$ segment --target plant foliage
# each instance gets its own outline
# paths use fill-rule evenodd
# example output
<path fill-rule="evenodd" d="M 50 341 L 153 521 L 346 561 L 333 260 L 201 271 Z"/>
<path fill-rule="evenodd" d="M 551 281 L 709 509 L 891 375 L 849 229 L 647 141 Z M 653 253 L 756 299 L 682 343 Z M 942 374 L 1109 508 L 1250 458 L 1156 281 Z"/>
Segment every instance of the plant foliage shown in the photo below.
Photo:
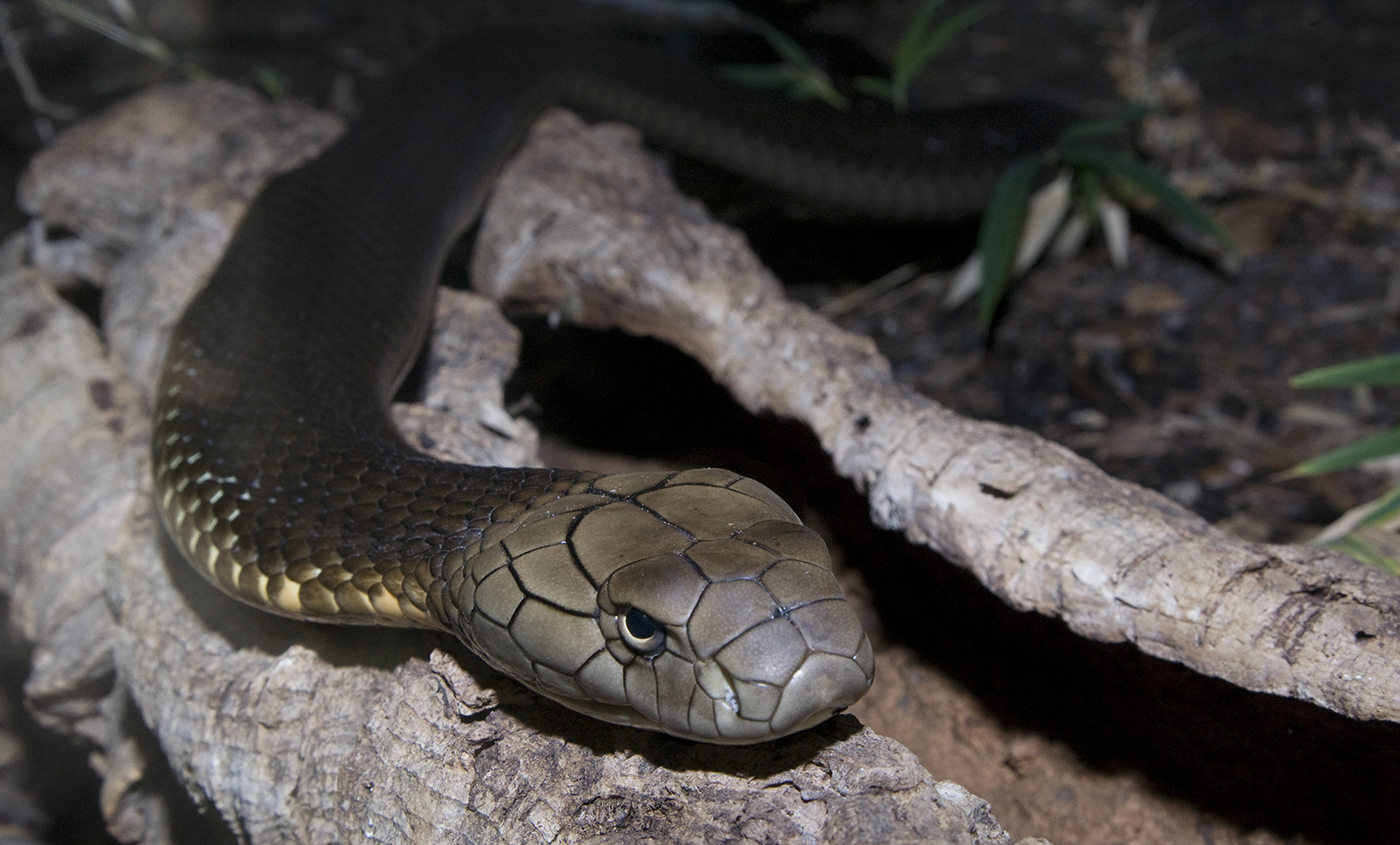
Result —
<path fill-rule="evenodd" d="M 1329 546 L 1396 574 L 1400 574 L 1400 561 L 1368 536 L 1371 529 L 1391 528 L 1400 516 L 1400 486 L 1369 503 L 1344 533 L 1324 542 Z M 1289 381 L 1292 387 L 1325 388 L 1387 386 L 1400 384 L 1400 354 L 1389 354 L 1303 372 Z M 1354 467 L 1366 461 L 1400 454 L 1400 426 L 1299 463 L 1285 472 L 1285 477 L 1305 477 Z"/>

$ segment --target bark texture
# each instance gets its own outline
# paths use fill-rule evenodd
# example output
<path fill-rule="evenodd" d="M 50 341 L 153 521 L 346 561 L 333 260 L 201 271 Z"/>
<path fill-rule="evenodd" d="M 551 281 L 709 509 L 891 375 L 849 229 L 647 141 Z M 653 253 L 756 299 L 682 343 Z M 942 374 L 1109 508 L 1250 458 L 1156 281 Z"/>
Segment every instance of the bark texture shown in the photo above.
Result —
<path fill-rule="evenodd" d="M 172 842 L 188 819 L 161 784 L 162 759 L 200 805 L 216 811 L 240 841 L 529 842 L 752 841 L 1009 843 L 982 802 L 954 784 L 935 782 L 903 748 L 842 717 L 799 737 L 753 749 L 707 748 L 595 723 L 530 696 L 442 638 L 394 631 L 313 626 L 276 619 L 221 597 L 166 549 L 149 506 L 146 458 L 150 390 L 169 324 L 212 266 L 248 198 L 269 174 L 306 158 L 339 131 L 337 121 L 296 107 L 271 107 L 228 85 L 159 88 L 70 133 L 33 162 L 22 200 L 41 222 L 79 237 L 47 242 L 39 226 L 0 248 L 0 579 L 17 629 L 34 647 L 30 705 L 46 724 L 93 742 L 108 824 L 124 841 Z M 1121 641 L 1252 690 L 1294 696 L 1363 720 L 1400 718 L 1400 581 L 1341 556 L 1304 547 L 1253 545 L 1228 536 L 1156 493 L 1112 479 L 1070 452 L 1021 430 L 964 419 L 896 384 L 873 345 L 786 301 L 738 234 L 712 223 L 696 204 L 678 195 L 629 129 L 583 126 L 562 112 L 548 116 L 499 183 L 477 247 L 476 281 L 490 296 L 532 300 L 568 319 L 658 336 L 693 354 L 749 408 L 800 418 L 814 429 L 841 471 L 869 492 L 873 517 L 968 568 L 1009 604 L 1060 618 L 1094 640 Z M 454 294 L 441 304 L 428 399 L 398 416 L 420 446 L 467 461 L 531 462 L 534 434 L 500 410 L 499 384 L 514 355 L 514 332 L 479 298 Z M 104 287 L 100 327 L 57 294 L 80 278 Z"/>
<path fill-rule="evenodd" d="M 147 456 L 150 393 L 167 329 L 214 263 L 248 199 L 266 177 L 311 155 L 339 131 L 337 121 L 293 106 L 273 107 L 230 85 L 188 84 L 156 89 L 71 132 L 34 161 L 22 187 L 22 202 L 44 225 L 77 233 L 77 239 L 46 241 L 42 225 L 9 239 L 0 252 L 0 521 L 0 585 L 10 597 L 15 627 L 35 648 L 26 696 L 42 722 L 92 742 L 108 826 L 123 841 L 158 843 L 212 838 L 169 787 L 171 773 L 202 809 L 215 812 L 238 842 L 681 842 L 726 841 L 1010 843 L 985 803 L 955 784 L 935 781 L 904 748 L 841 716 L 804 735 L 750 749 L 713 748 L 597 723 L 529 694 L 444 638 L 411 632 L 304 625 L 246 608 L 212 590 L 169 549 L 150 507 Z M 459 293 L 442 297 L 426 402 L 397 410 L 409 437 L 425 448 L 469 462 L 531 462 L 535 435 L 500 408 L 500 382 L 514 358 L 515 334 L 486 301 Z M 81 279 L 104 289 L 99 326 L 59 295 Z"/>
<path fill-rule="evenodd" d="M 1311 547 L 1249 543 L 1219 530 L 1163 495 L 1109 476 L 1069 450 L 1021 429 L 962 417 L 892 380 L 891 369 L 869 338 L 844 331 L 800 305 L 788 301 L 736 232 L 707 220 L 697 204 L 676 196 L 665 176 L 636 149 L 636 137 L 624 128 L 583 129 L 576 119 L 561 114 L 536 126 L 536 139 L 500 179 L 476 253 L 475 284 L 493 297 L 533 301 L 576 322 L 655 336 L 694 355 L 746 408 L 801 420 L 815 432 L 839 471 L 867 492 L 873 519 L 971 570 L 986 587 L 1014 607 L 1061 618 L 1076 632 L 1097 641 L 1132 643 L 1145 652 L 1251 690 L 1299 698 L 1357 719 L 1400 720 L 1400 579 L 1338 553 Z"/>

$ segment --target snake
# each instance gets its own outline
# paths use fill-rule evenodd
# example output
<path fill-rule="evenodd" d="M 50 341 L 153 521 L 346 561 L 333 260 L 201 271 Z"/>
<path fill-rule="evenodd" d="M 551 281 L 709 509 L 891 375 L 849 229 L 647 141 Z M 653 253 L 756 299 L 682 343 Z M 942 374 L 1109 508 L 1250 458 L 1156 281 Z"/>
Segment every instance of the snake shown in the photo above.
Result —
<path fill-rule="evenodd" d="M 418 65 L 317 157 L 268 181 L 250 203 L 212 273 L 173 328 L 155 394 L 151 456 L 155 504 L 170 538 L 191 565 L 225 593 L 275 614 L 323 622 L 416 627 L 448 632 L 499 671 L 563 706 L 605 721 L 717 744 L 753 744 L 807 729 L 850 706 L 869 689 L 875 672 L 872 643 L 838 585 L 828 547 L 783 499 L 759 481 L 717 468 L 608 474 L 560 468 L 472 466 L 434 459 L 408 446 L 390 419 L 390 403 L 425 339 L 441 269 L 452 243 L 478 219 L 495 176 L 543 109 L 563 105 L 587 117 L 631 123 L 657 144 L 707 160 L 833 213 L 896 220 L 950 220 L 977 213 L 1005 163 L 1051 133 L 1045 115 L 996 105 L 917 117 L 844 114 L 724 84 L 711 74 L 621 37 L 527 31 L 454 43 Z"/>

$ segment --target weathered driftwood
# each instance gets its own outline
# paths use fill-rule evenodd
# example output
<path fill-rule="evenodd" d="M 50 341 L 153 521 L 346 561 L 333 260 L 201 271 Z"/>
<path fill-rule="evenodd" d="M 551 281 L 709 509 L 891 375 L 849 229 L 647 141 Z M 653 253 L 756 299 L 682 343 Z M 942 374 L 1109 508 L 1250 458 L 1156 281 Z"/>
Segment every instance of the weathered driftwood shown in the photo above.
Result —
<path fill-rule="evenodd" d="M 189 812 L 161 784 L 164 761 L 201 807 L 216 811 L 242 842 L 528 842 L 753 841 L 1009 843 L 982 801 L 955 784 L 934 782 L 905 749 L 843 717 L 789 740 L 747 749 L 714 748 L 596 723 L 528 694 L 443 638 L 411 632 L 318 626 L 280 620 L 237 604 L 208 587 L 166 547 L 150 506 L 146 446 L 150 393 L 165 330 L 216 259 L 247 199 L 269 173 L 295 164 L 336 133 L 336 121 L 293 107 L 270 107 L 239 89 L 217 84 L 160 88 L 67 135 L 32 164 L 22 199 L 38 219 L 81 238 L 47 243 L 38 229 L 9 239 L 0 255 L 0 575 L 17 631 L 35 646 L 27 692 L 32 709 L 47 725 L 91 741 L 108 825 L 123 840 L 156 843 L 191 839 Z M 463 460 L 529 461 L 533 435 L 499 409 L 500 380 L 514 352 L 514 333 L 482 299 L 453 294 L 441 305 L 428 400 L 398 414 L 412 440 Z M 101 331 L 54 292 L 77 274 L 104 287 Z M 643 158 L 633 182 L 653 179 L 653 165 Z M 613 143 L 627 136 L 601 129 L 598 137 Z M 696 224 L 704 218 L 681 201 Z"/>
<path fill-rule="evenodd" d="M 1060 618 L 1082 636 L 1105 642 L 1130 641 L 1143 651 L 1248 689 L 1307 700 L 1354 718 L 1400 721 L 1400 580 L 1340 554 L 1309 547 L 1248 543 L 1217 529 L 1165 496 L 1107 475 L 1069 450 L 1018 428 L 964 418 L 892 380 L 890 367 L 868 338 L 843 331 L 798 304 L 787 301 L 736 232 L 708 221 L 695 204 L 676 198 L 666 178 L 643 160 L 624 164 L 618 149 L 635 158 L 635 139 L 625 130 L 582 131 L 576 120 L 559 116 L 536 127 L 537 139 L 502 176 L 478 246 L 474 270 L 475 286 L 494 297 L 534 300 L 583 325 L 616 327 L 661 338 L 695 356 L 745 407 L 801 420 L 815 432 L 839 471 L 867 492 L 874 520 L 970 569 L 986 587 L 1014 607 Z"/>
<path fill-rule="evenodd" d="M 461 834 L 518 841 L 758 840 L 1007 842 L 980 802 L 953 784 L 936 783 L 898 746 L 839 719 L 813 734 L 747 751 L 704 748 L 588 722 L 524 694 L 439 637 L 284 623 L 221 598 L 163 549 L 146 500 L 145 415 L 165 330 L 217 256 L 245 202 L 267 174 L 302 159 L 337 131 L 335 121 L 301 109 L 269 107 L 226 85 L 162 88 L 69 135 L 36 161 L 23 187 L 26 206 L 48 225 L 78 233 L 82 240 L 11 239 L 0 260 L 0 571 L 17 629 L 36 647 L 28 697 L 45 722 L 93 741 L 104 782 L 104 812 L 123 839 L 165 842 L 175 809 L 152 784 L 157 764 L 138 724 L 149 724 L 177 777 L 249 841 L 459 841 Z M 1110 478 L 1066 450 L 1016 429 L 966 420 L 896 384 L 872 345 L 787 302 L 735 233 L 716 225 L 672 187 L 627 129 L 582 127 L 566 114 L 549 116 L 500 182 L 476 251 L 477 284 L 492 295 L 537 300 L 572 320 L 656 335 L 692 353 L 746 405 L 807 421 L 844 473 L 869 492 L 874 518 L 966 566 L 1007 603 L 1061 618 L 1088 638 L 1124 642 L 1250 689 L 1298 697 L 1360 719 L 1400 718 L 1400 591 L 1395 580 L 1343 557 L 1307 548 L 1248 544 L 1213 529 L 1162 496 Z M 512 334 L 479 299 L 453 295 L 441 307 L 438 379 L 424 405 L 399 410 L 417 442 L 468 460 L 529 461 L 533 435 L 499 409 L 499 377 L 511 355 Z M 73 272 L 105 286 L 101 334 L 52 290 Z M 466 335 L 493 342 L 451 346 Z"/>

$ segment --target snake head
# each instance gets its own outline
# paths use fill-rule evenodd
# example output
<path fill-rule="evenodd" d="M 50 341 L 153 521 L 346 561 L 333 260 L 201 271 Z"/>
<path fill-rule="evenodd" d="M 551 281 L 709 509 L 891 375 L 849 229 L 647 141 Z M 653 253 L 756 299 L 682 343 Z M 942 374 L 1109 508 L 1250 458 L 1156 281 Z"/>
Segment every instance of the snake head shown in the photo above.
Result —
<path fill-rule="evenodd" d="M 489 529 L 460 598 L 465 639 L 494 665 L 563 705 L 605 720 L 712 743 L 743 744 L 768 740 L 813 726 L 858 700 L 870 687 L 874 666 L 870 643 L 836 583 L 825 544 L 775 493 L 756 481 L 722 470 L 705 469 L 671 473 L 634 473 L 604 476 L 580 483 L 553 502 L 533 503 L 529 515 L 495 541 Z"/>

